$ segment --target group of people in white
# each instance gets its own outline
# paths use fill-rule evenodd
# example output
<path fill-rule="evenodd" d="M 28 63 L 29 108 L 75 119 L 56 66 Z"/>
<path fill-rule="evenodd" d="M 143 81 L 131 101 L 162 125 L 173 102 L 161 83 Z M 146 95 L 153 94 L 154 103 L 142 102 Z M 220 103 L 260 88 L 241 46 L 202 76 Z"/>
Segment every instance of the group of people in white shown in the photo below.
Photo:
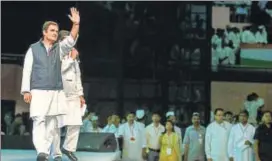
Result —
<path fill-rule="evenodd" d="M 127 114 L 127 118 L 125 123 L 120 123 L 120 119 L 117 115 L 113 115 L 108 118 L 108 124 L 103 128 L 98 131 L 93 128 L 94 127 L 87 127 L 88 118 L 84 121 L 87 125 L 82 128 L 91 130 L 83 130 L 84 132 L 99 132 L 114 133 L 117 138 L 123 138 L 123 145 L 121 145 L 123 149 L 122 158 L 125 161 L 182 161 L 205 161 L 206 159 L 209 161 L 268 161 L 272 159 L 272 156 L 267 148 L 272 147 L 272 129 L 271 125 L 272 121 L 271 116 L 271 112 L 267 111 L 263 112 L 260 123 L 257 123 L 257 111 L 263 107 L 264 103 L 263 99 L 255 96 L 256 94 L 254 93 L 249 96 L 254 97 L 250 100 L 246 101 L 243 108 L 238 115 L 238 119 L 233 123 L 232 115 L 220 108 L 216 109 L 213 116 L 214 120 L 207 127 L 201 126 L 200 120 L 201 122 L 200 114 L 196 112 L 193 113 L 192 118 L 192 125 L 186 128 L 184 137 L 182 137 L 181 129 L 175 125 L 176 121 L 176 117 L 174 111 L 168 111 L 166 114 L 166 124 L 160 124 L 161 117 L 159 113 L 153 112 L 152 117 L 152 123 L 146 126 L 141 121 L 144 116 L 144 110 L 137 110 L 135 115 L 134 111 Z M 165 136 L 170 136 L 171 136 L 171 132 L 175 134 L 179 138 L 173 142 L 169 143 L 166 138 L 166 143 L 163 141 Z M 98 116 L 89 116 L 95 118 L 96 121 Z M 95 122 L 95 124 L 96 129 L 98 128 Z M 169 133 L 166 131 L 172 131 Z M 168 147 L 170 152 L 168 153 Z"/>
<path fill-rule="evenodd" d="M 262 25 L 258 26 L 253 25 L 251 26 L 244 27 L 243 31 L 241 31 L 236 27 L 234 27 L 230 25 L 228 25 L 225 30 L 223 29 L 218 29 L 213 31 L 213 35 L 211 39 L 212 49 L 212 63 L 211 63 L 213 67 L 216 67 L 220 65 L 226 66 L 227 65 L 237 65 L 237 56 L 239 56 L 240 48 L 240 44 L 266 44 L 268 43 L 267 32 L 265 26 Z"/>

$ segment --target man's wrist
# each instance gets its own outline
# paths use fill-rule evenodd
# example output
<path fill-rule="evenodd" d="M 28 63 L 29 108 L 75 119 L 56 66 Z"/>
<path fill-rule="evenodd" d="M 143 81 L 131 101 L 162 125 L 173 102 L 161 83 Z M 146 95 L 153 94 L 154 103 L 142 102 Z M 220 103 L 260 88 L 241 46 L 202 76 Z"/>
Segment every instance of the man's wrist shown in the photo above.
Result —
<path fill-rule="evenodd" d="M 73 23 L 73 25 L 80 25 L 79 21 L 78 23 Z"/>

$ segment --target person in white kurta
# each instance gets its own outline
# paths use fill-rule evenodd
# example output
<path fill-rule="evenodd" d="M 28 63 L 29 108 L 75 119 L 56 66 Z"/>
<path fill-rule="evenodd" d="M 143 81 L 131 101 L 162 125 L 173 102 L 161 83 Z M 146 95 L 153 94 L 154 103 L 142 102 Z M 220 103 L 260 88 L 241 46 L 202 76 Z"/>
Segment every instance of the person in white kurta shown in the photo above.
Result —
<path fill-rule="evenodd" d="M 254 141 L 255 127 L 250 124 L 247 122 L 249 114 L 245 109 L 244 111 L 240 112 L 239 117 L 239 121 L 241 122 L 237 124 L 232 127 L 229 138 L 228 145 L 228 152 L 230 159 L 230 161 L 254 161 L 254 152 L 253 147 Z"/>
<path fill-rule="evenodd" d="M 127 118 L 127 122 L 121 125 L 118 132 L 118 136 L 122 138 L 123 139 L 123 143 L 122 150 L 123 148 L 122 155 L 122 161 L 143 161 L 146 156 L 146 152 L 145 154 L 146 148 L 146 142 L 144 128 L 135 122 L 135 113 L 132 112 L 128 114 Z"/>
<path fill-rule="evenodd" d="M 81 107 L 85 104 L 85 100 L 83 96 L 83 89 L 81 79 L 81 74 L 78 60 L 76 60 L 78 56 L 78 51 L 74 48 L 69 55 L 65 56 L 62 60 L 62 78 L 64 90 L 67 99 L 67 103 L 68 107 L 66 115 L 57 116 L 59 129 L 54 137 L 53 144 L 53 150 L 52 150 L 55 161 L 61 160 L 62 153 L 66 154 L 70 160 L 77 160 L 76 156 L 73 154 L 76 150 L 79 135 L 80 131 L 80 127 L 82 124 L 82 118 Z M 61 153 L 60 144 L 60 128 L 64 126 L 68 129 L 66 131 L 66 135 L 63 146 L 62 152 Z M 70 32 L 62 30 L 59 36 L 61 40 L 68 36 Z"/>
<path fill-rule="evenodd" d="M 228 154 L 228 141 L 229 135 L 232 125 L 229 123 L 225 121 L 223 121 L 224 113 L 224 111 L 225 110 L 217 108 L 214 113 L 215 115 L 215 121 L 208 125 L 205 136 L 205 150 L 206 156 L 208 161 L 229 161 Z"/>
<path fill-rule="evenodd" d="M 258 112 L 264 105 L 264 99 L 260 98 L 256 98 L 258 99 L 250 101 L 246 100 L 244 103 L 244 107 L 243 109 L 247 110 L 249 112 L 249 116 L 248 121 L 249 123 L 255 126 L 257 126 L 258 122 L 257 120 Z"/>
<path fill-rule="evenodd" d="M 243 30 L 242 37 L 242 42 L 244 43 L 253 44 L 257 43 L 255 34 L 253 33 L 251 33 L 253 32 L 249 30 L 245 30 L 244 32 Z"/>
<path fill-rule="evenodd" d="M 21 92 L 24 96 L 24 100 L 26 103 L 30 103 L 30 116 L 33 121 L 33 142 L 36 150 L 38 154 L 37 159 L 39 161 L 47 161 L 49 154 L 49 150 L 53 140 L 53 134 L 55 133 L 57 122 L 56 116 L 61 115 L 66 113 L 66 107 L 67 107 L 65 95 L 62 89 L 60 90 L 46 90 L 37 88 L 33 88 L 33 71 L 42 70 L 47 66 L 51 67 L 57 62 L 48 62 L 44 64 L 39 64 L 40 63 L 37 57 L 37 53 L 33 52 L 33 48 L 30 47 L 27 52 L 25 58 L 23 71 Z M 70 36 L 58 43 L 56 43 L 58 34 L 58 24 L 54 22 L 50 21 L 45 22 L 43 29 L 43 38 L 40 42 L 46 50 L 45 51 L 47 55 L 47 60 L 54 56 L 56 57 L 56 59 L 60 59 L 71 51 L 76 42 L 77 37 L 78 35 L 80 18 L 79 13 L 75 8 L 71 8 L 71 15 L 68 16 L 73 23 Z M 55 53 L 60 55 L 51 55 L 51 47 L 56 46 L 58 47 L 53 50 L 60 50 Z M 42 69 L 33 68 L 33 64 L 38 64 L 43 67 Z M 51 73 L 47 73 L 49 77 L 55 77 Z M 61 68 L 60 71 L 55 71 L 60 73 L 59 77 L 61 77 Z M 35 80 L 38 84 L 40 80 Z M 51 79 L 47 82 L 53 82 Z M 57 58 L 59 56 L 61 58 Z"/>
<path fill-rule="evenodd" d="M 258 30 L 255 35 L 256 37 L 257 44 L 258 43 L 265 44 L 269 43 L 267 41 L 267 33 L 265 28 L 262 24 L 262 26 L 260 26 L 259 25 Z"/>

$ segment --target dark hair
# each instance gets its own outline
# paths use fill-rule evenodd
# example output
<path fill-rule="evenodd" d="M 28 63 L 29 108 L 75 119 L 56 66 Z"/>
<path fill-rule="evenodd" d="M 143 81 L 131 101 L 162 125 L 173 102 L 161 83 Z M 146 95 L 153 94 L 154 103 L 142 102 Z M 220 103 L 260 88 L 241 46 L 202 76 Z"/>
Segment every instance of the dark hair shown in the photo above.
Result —
<path fill-rule="evenodd" d="M 224 112 L 224 109 L 220 108 L 216 108 L 214 112 L 214 115 L 216 115 L 218 111 L 220 111 Z"/>
<path fill-rule="evenodd" d="M 152 115 L 156 115 L 160 116 L 160 113 L 158 111 L 154 111 L 153 110 Z"/>
<path fill-rule="evenodd" d="M 127 114 L 127 115 L 132 114 L 135 116 L 137 114 L 133 111 L 129 111 Z"/>
<path fill-rule="evenodd" d="M 70 35 L 70 32 L 66 30 L 61 30 L 59 33 L 58 40 L 61 41 L 65 38 L 65 37 Z"/>
<path fill-rule="evenodd" d="M 172 132 L 175 132 L 174 128 L 175 124 L 170 120 L 166 120 L 165 124 L 165 128 L 167 123 L 171 123 L 172 127 Z M 165 130 L 163 133 L 164 134 L 167 132 L 166 127 Z"/>
<path fill-rule="evenodd" d="M 230 111 L 228 111 L 224 113 L 224 116 L 228 115 L 232 115 L 234 114 Z"/>
<path fill-rule="evenodd" d="M 245 114 L 248 118 L 249 116 L 249 112 L 247 110 L 243 110 L 238 114 Z"/>
<path fill-rule="evenodd" d="M 262 117 L 267 113 L 269 113 L 271 116 L 271 111 L 267 110 L 262 112 Z"/>
<path fill-rule="evenodd" d="M 16 113 L 15 118 L 22 117 L 22 115 L 21 114 L 17 114 Z"/>

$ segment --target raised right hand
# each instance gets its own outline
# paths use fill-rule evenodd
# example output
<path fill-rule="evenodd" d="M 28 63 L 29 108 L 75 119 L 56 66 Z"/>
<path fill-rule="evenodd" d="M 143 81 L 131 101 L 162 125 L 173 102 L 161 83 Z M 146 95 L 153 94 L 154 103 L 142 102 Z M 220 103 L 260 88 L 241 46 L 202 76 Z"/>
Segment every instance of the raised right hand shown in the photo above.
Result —
<path fill-rule="evenodd" d="M 28 105 L 30 103 L 32 98 L 31 93 L 27 93 L 29 92 L 25 93 L 24 94 L 24 100 Z"/>

